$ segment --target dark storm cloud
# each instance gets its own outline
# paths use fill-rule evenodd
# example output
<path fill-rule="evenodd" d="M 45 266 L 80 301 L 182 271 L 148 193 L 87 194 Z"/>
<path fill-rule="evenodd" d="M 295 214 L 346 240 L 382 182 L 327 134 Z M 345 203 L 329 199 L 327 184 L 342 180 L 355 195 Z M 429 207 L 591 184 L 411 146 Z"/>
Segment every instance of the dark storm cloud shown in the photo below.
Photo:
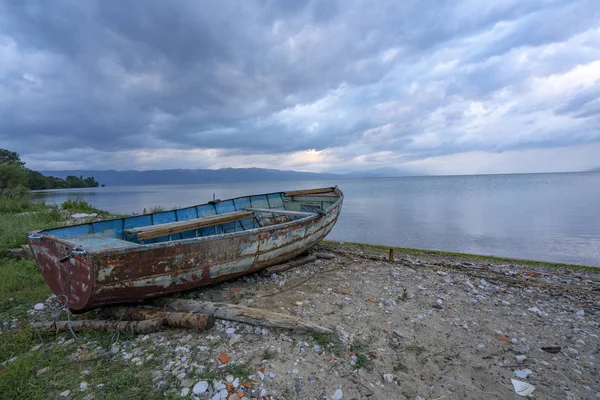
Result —
<path fill-rule="evenodd" d="M 578 64 L 591 63 L 598 54 L 591 51 L 540 50 L 597 29 L 600 7 L 595 0 L 522 2 L 518 1 L 377 1 L 219 1 L 48 1 L 0 2 L 0 133 L 0 146 L 41 157 L 46 152 L 82 158 L 81 148 L 89 153 L 162 149 L 219 149 L 225 154 L 272 154 L 309 150 L 335 149 L 340 158 L 387 150 L 403 153 L 406 160 L 473 150 L 499 151 L 524 146 L 552 146 L 579 140 L 577 135 L 565 136 L 566 126 L 538 135 L 539 127 L 533 122 L 530 137 L 501 140 L 501 132 L 470 134 L 495 115 L 490 107 L 502 108 L 511 101 L 499 95 L 503 89 L 523 99 L 528 95 L 527 81 L 533 77 L 565 73 Z M 586 120 L 596 115 L 595 91 L 572 96 L 557 105 L 538 100 L 505 107 L 505 114 L 514 131 L 528 126 L 521 114 L 551 107 L 560 115 Z M 600 139 L 594 133 L 585 135 L 585 140 Z M 585 124 L 574 128 L 594 132 Z"/>

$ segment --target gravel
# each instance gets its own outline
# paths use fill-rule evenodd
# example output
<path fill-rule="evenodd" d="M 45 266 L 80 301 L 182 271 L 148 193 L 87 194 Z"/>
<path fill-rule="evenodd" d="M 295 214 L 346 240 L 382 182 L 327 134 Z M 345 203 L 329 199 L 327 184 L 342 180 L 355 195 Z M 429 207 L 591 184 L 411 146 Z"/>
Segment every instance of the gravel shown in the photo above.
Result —
<path fill-rule="evenodd" d="M 394 264 L 387 263 L 387 252 L 364 247 L 337 245 L 319 245 L 317 251 L 325 256 L 310 264 L 266 277 L 256 273 L 195 291 L 195 296 L 203 300 L 242 304 L 306 319 L 334 330 L 334 335 L 322 336 L 218 320 L 214 328 L 206 332 L 173 329 L 134 337 L 129 341 L 118 341 L 109 349 L 86 342 L 84 351 L 72 343 L 68 335 L 59 337 L 57 343 L 77 349 L 69 356 L 74 362 L 100 356 L 141 366 L 152 371 L 154 388 L 163 394 L 202 399 L 264 398 L 269 399 L 295 398 L 336 399 L 349 398 L 426 398 L 507 399 L 515 396 L 512 380 L 515 376 L 533 383 L 540 398 L 593 398 L 600 390 L 596 377 L 600 331 L 598 295 L 588 289 L 600 286 L 597 272 L 538 265 L 534 266 L 496 261 L 439 256 L 398 255 Z M 86 385 L 86 392 L 96 392 L 101 399 L 102 388 Z M 69 397 L 72 391 L 66 390 L 58 396 Z"/>

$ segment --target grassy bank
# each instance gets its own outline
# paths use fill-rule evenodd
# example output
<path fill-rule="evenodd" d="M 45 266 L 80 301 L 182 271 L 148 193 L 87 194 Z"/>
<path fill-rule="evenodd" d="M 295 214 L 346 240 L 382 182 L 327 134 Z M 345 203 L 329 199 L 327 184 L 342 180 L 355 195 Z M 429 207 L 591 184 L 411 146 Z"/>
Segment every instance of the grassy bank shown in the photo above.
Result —
<path fill-rule="evenodd" d="M 590 270 L 596 272 L 600 272 L 600 267 L 588 266 L 573 264 L 547 262 L 543 261 L 527 260 L 494 256 L 442 251 L 388 246 L 349 242 L 343 242 L 345 246 L 361 247 L 387 251 L 392 247 L 396 253 L 404 253 L 417 256 L 432 256 L 452 258 L 467 260 L 481 261 L 498 262 L 523 265 L 536 266 Z M 331 245 L 340 245 L 342 242 L 330 241 L 325 240 L 321 243 Z"/>

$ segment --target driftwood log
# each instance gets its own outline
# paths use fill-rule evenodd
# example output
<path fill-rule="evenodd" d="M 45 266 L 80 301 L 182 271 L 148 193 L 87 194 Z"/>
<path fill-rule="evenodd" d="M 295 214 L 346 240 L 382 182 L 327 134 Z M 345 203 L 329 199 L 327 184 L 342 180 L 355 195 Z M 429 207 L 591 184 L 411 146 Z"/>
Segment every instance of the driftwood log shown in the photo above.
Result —
<path fill-rule="evenodd" d="M 29 245 L 23 245 L 19 248 L 13 249 L 8 249 L 8 254 L 15 257 L 26 258 L 34 258 L 34 256 Z"/>
<path fill-rule="evenodd" d="M 268 268 L 262 270 L 261 273 L 264 277 L 275 273 L 280 273 L 288 270 L 308 263 L 313 262 L 318 258 L 314 255 L 309 255 L 304 257 L 300 258 Z"/>
<path fill-rule="evenodd" d="M 179 312 L 167 311 L 150 308 L 119 307 L 116 306 L 112 307 L 107 307 L 105 310 L 111 317 L 122 320 L 131 321 L 137 321 L 158 319 L 161 320 L 163 325 L 178 328 L 192 328 L 202 331 L 211 329 L 215 323 L 215 318 L 211 315 L 187 312 Z"/>
<path fill-rule="evenodd" d="M 107 329 L 127 333 L 145 333 L 154 332 L 160 330 L 164 322 L 159 318 L 140 321 L 125 321 L 103 320 L 86 320 L 66 321 L 44 322 L 34 323 L 31 325 L 35 328 L 50 331 L 66 331 L 71 329 L 74 331 L 80 331 L 89 329 L 98 330 Z"/>
<path fill-rule="evenodd" d="M 185 311 L 213 315 L 215 318 L 246 323 L 252 325 L 264 326 L 310 332 L 325 333 L 333 333 L 330 329 L 315 324 L 298 317 L 290 316 L 265 310 L 230 304 L 178 299 L 162 298 L 151 300 L 151 304 L 164 306 L 168 309 L 175 311 Z"/>

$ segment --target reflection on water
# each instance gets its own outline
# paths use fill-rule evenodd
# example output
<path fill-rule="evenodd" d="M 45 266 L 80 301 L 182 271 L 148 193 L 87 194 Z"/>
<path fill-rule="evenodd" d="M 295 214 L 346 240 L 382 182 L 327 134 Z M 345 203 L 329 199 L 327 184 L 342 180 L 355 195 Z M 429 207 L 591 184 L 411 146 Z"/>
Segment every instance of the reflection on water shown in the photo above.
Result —
<path fill-rule="evenodd" d="M 162 185 L 73 189 L 35 193 L 49 203 L 58 203 L 81 196 L 95 207 L 117 213 L 136 213 L 159 205 L 167 209 L 203 203 L 212 199 L 214 195 L 222 199 L 245 195 L 333 185 L 338 185 L 345 193 L 344 207 L 339 220 L 328 238 L 336 240 L 483 254 L 600 266 L 600 173 L 575 173 L 571 174 L 541 174 L 360 179 L 355 180 L 210 184 L 194 185 Z"/>

